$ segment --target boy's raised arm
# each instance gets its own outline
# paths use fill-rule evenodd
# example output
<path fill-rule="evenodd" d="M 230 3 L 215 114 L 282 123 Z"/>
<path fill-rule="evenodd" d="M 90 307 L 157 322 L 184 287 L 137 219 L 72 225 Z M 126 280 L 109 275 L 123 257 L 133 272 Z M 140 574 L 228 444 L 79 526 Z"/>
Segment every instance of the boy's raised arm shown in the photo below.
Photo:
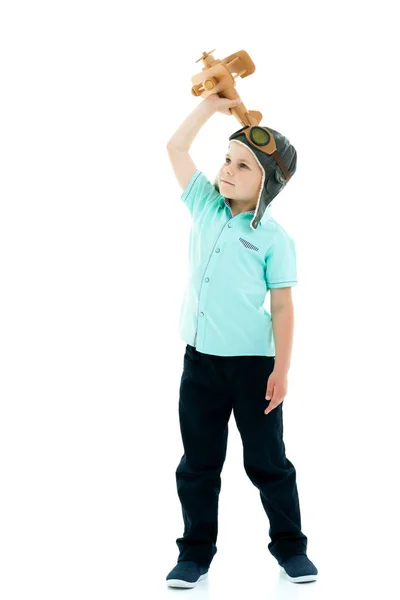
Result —
<path fill-rule="evenodd" d="M 170 161 L 177 180 L 183 192 L 186 189 L 191 179 L 197 168 L 188 151 L 182 150 L 169 145 L 167 148 Z"/>
<path fill-rule="evenodd" d="M 214 106 L 205 99 L 190 113 L 167 143 L 167 151 L 176 177 L 183 191 L 185 190 L 190 180 L 197 168 L 190 155 L 189 150 L 194 139 L 202 127 L 215 112 Z"/>

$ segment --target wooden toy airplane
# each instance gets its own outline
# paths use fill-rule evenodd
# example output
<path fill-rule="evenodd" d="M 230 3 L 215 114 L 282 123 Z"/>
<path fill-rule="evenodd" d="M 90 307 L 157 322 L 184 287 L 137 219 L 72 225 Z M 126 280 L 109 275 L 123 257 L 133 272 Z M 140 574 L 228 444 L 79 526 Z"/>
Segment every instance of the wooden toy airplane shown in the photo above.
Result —
<path fill-rule="evenodd" d="M 215 59 L 212 55 L 215 49 L 209 52 L 203 52 L 203 55 L 196 62 L 203 60 L 204 67 L 202 71 L 191 78 L 193 86 L 191 91 L 193 95 L 205 98 L 216 92 L 220 98 L 237 99 L 239 96 L 235 89 L 235 79 L 238 77 L 244 78 L 255 72 L 255 66 L 249 55 L 243 49 L 221 60 Z M 236 106 L 228 109 L 238 120 L 242 126 L 250 125 L 251 126 L 258 125 L 262 119 L 262 113 L 258 111 L 248 111 L 243 102 Z"/>

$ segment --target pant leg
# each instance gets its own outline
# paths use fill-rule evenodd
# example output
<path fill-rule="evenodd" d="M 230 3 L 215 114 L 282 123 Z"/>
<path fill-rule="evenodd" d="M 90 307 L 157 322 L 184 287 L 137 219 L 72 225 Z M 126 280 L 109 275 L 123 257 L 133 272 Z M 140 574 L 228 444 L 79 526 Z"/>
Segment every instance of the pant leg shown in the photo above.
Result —
<path fill-rule="evenodd" d="M 180 429 L 184 448 L 184 453 L 176 471 L 177 490 L 181 502 L 184 524 L 184 535 L 176 540 L 180 553 L 177 561 L 191 560 L 208 567 L 217 551 L 216 543 L 218 530 L 218 503 L 221 484 L 220 476 L 226 456 L 228 432 L 228 423 L 232 410 L 232 405 L 224 387 L 219 368 L 221 357 L 200 353 L 193 347 L 188 345 L 185 352 L 184 367 L 180 387 L 179 410 Z"/>
<path fill-rule="evenodd" d="M 249 478 L 259 491 L 262 504 L 268 517 L 270 526 L 269 533 L 271 540 L 267 548 L 280 564 L 292 555 L 306 553 L 307 545 L 307 537 L 301 532 L 301 519 L 295 467 L 286 456 L 283 434 L 283 401 L 267 415 L 263 412 L 270 404 L 265 398 L 268 379 L 274 368 L 275 357 L 251 356 L 253 357 L 234 357 L 244 359 L 236 362 L 237 368 L 235 372 L 236 378 L 234 402 L 233 407 L 235 419 L 243 442 L 244 467 Z"/>

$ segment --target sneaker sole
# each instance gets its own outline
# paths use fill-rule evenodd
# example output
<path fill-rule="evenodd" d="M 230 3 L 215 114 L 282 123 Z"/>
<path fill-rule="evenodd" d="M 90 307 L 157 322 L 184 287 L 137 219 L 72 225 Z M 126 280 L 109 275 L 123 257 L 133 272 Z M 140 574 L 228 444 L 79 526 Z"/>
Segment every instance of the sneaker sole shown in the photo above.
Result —
<path fill-rule="evenodd" d="M 281 571 L 285 574 L 286 578 L 288 578 L 291 582 L 300 583 L 305 582 L 309 582 L 317 580 L 317 575 L 308 575 L 296 577 L 292 577 L 288 575 L 282 566 L 280 566 Z"/>
<path fill-rule="evenodd" d="M 171 579 L 167 580 L 167 586 L 171 587 L 186 588 L 192 588 L 196 586 L 199 582 L 207 578 L 208 577 L 208 573 L 204 573 L 206 574 L 201 575 L 197 581 L 195 582 L 189 582 L 184 580 L 178 579 Z"/>

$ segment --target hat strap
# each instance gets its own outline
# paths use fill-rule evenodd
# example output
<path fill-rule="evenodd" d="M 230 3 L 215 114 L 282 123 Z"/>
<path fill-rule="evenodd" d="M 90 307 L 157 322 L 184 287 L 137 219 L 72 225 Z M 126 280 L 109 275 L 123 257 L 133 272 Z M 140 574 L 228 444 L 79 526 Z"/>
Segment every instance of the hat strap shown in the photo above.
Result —
<path fill-rule="evenodd" d="M 277 149 L 272 154 L 273 157 L 281 169 L 286 179 L 286 183 L 288 182 L 291 177 L 291 175 L 282 158 Z"/>

